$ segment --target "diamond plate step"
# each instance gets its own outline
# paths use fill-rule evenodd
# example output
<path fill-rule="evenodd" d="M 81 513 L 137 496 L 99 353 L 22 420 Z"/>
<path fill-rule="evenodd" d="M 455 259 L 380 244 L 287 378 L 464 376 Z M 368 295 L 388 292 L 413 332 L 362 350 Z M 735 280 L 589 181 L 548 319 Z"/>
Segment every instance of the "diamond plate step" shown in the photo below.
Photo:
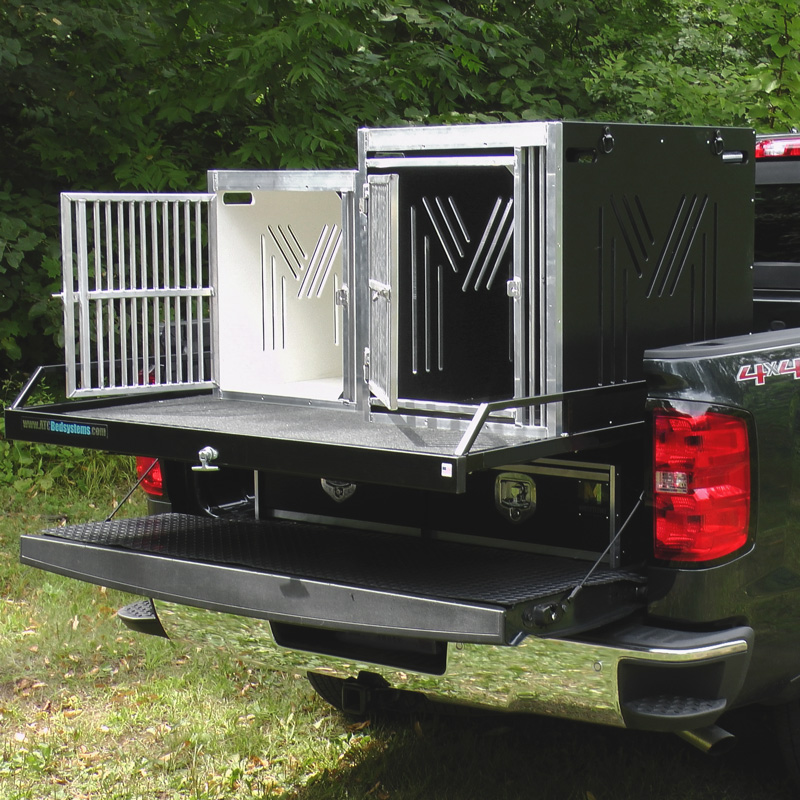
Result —
<path fill-rule="evenodd" d="M 625 708 L 642 715 L 658 717 L 694 717 L 701 714 L 723 710 L 726 705 L 726 699 L 714 699 L 675 695 L 666 695 L 662 694 L 628 701 L 623 704 Z"/>
<path fill-rule="evenodd" d="M 117 612 L 117 617 L 129 628 L 135 631 L 166 638 L 166 634 L 157 615 L 153 602 L 149 599 L 143 599 L 126 605 Z"/>

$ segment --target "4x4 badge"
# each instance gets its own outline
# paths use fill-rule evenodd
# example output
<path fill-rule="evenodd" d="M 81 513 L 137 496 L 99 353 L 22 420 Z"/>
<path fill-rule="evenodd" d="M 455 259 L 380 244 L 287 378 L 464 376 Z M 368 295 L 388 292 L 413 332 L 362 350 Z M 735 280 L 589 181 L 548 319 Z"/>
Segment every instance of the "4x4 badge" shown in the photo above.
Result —
<path fill-rule="evenodd" d="M 792 376 L 795 380 L 800 379 L 800 358 L 770 362 L 765 362 L 754 364 L 741 365 L 736 378 L 737 382 L 754 381 L 757 386 L 761 386 L 765 384 L 767 378 L 785 376 Z"/>

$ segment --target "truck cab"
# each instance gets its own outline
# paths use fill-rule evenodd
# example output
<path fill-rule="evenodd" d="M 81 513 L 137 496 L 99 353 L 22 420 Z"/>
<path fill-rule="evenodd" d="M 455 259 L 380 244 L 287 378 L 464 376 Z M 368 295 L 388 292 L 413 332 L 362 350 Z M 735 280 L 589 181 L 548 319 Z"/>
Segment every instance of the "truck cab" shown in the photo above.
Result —
<path fill-rule="evenodd" d="M 763 134 L 756 138 L 756 212 L 754 276 L 754 330 L 778 330 L 800 327 L 800 227 L 797 222 L 800 211 L 800 133 Z"/>

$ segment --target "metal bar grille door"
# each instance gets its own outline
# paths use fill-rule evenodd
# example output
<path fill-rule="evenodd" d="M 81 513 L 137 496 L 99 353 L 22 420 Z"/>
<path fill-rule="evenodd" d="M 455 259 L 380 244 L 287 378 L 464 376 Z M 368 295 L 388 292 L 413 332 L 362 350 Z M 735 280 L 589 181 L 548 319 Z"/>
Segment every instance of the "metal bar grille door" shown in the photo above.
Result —
<path fill-rule="evenodd" d="M 369 176 L 369 288 L 370 296 L 369 319 L 369 350 L 365 357 L 365 367 L 368 371 L 370 391 L 387 409 L 396 409 L 398 396 L 398 351 L 397 282 L 398 278 L 397 221 L 398 178 L 396 174 Z"/>
<path fill-rule="evenodd" d="M 63 293 L 67 363 L 67 389 L 69 396 L 128 394 L 153 389 L 179 389 L 211 385 L 210 351 L 211 341 L 210 231 L 211 194 L 132 194 L 64 193 L 61 200 L 62 232 Z"/>

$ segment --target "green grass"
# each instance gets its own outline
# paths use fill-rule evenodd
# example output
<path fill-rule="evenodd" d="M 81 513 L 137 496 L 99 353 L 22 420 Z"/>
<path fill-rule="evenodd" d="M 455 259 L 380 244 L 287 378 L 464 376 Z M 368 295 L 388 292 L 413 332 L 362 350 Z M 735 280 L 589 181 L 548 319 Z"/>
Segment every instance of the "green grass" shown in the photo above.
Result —
<path fill-rule="evenodd" d="M 6 513 L 0 523 L 0 792 L 1 798 L 80 797 L 126 798 L 213 797 L 270 797 L 292 791 L 325 768 L 335 768 L 342 756 L 370 735 L 351 730 L 313 695 L 304 678 L 261 671 L 215 652 L 199 652 L 158 639 L 132 634 L 115 620 L 115 612 L 132 597 L 23 567 L 16 562 L 19 535 L 64 521 L 104 517 L 113 504 L 111 497 L 91 505 L 73 499 L 59 505 L 53 497 L 28 498 L 25 509 Z"/>
<path fill-rule="evenodd" d="M 277 798 L 297 800 L 423 800 L 550 798 L 585 800 L 738 798 L 781 800 L 794 796 L 784 778 L 765 711 L 740 713 L 729 721 L 743 741 L 731 754 L 710 760 L 673 736 L 626 732 L 549 719 L 493 714 L 398 716 L 356 725 L 318 700 L 303 676 L 270 671 L 267 665 L 252 665 L 215 649 L 202 650 L 128 632 L 113 616 L 131 597 L 18 565 L 18 536 L 61 522 L 104 518 L 121 492 L 99 491 L 91 505 L 77 493 L 10 495 L 3 489 L 0 524 L 0 798 L 109 798 L 131 800 Z M 142 500 L 123 513 L 143 513 Z"/>

